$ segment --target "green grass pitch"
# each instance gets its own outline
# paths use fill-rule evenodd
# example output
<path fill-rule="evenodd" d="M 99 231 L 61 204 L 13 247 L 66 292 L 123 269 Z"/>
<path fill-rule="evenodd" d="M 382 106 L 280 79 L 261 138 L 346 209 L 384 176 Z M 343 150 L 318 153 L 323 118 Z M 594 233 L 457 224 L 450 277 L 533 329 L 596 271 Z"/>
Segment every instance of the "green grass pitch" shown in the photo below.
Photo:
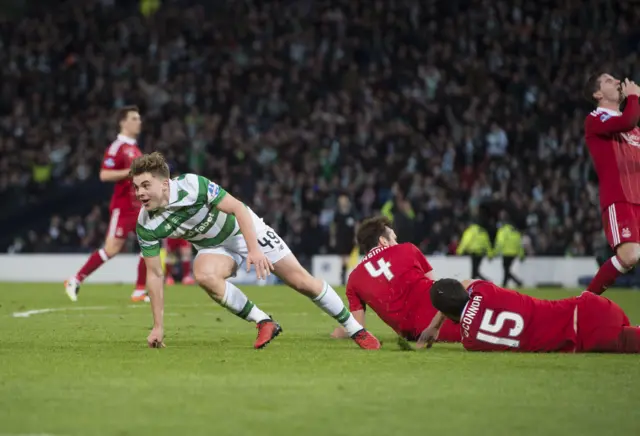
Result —
<path fill-rule="evenodd" d="M 640 434 L 640 355 L 478 354 L 464 352 L 459 345 L 437 345 L 431 350 L 419 352 L 399 351 L 393 332 L 372 316 L 369 327 L 384 343 L 382 352 L 362 352 L 350 341 L 329 338 L 334 322 L 306 299 L 283 287 L 244 287 L 250 298 L 281 323 L 285 332 L 264 350 L 252 350 L 256 329 L 216 306 L 199 289 L 179 286 L 166 290 L 166 350 L 147 349 L 145 340 L 152 320 L 148 306 L 130 304 L 128 286 L 85 285 L 76 304 L 67 301 L 61 285 L 5 284 L 0 284 L 0 435 L 221 435 L 374 436 L 449 434 L 500 436 L 531 435 L 627 436 Z M 612 291 L 607 295 L 622 305 L 635 323 L 640 323 L 640 292 Z M 530 292 L 546 298 L 562 298 L 571 294 L 563 290 Z M 57 310 L 18 318 L 13 313 L 40 309 Z"/>

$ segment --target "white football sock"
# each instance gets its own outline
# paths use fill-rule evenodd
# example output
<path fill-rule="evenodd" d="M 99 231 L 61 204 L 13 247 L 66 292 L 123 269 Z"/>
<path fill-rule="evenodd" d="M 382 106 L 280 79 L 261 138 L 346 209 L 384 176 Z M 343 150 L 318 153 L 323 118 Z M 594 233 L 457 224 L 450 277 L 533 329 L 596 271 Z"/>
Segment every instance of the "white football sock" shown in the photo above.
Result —
<path fill-rule="evenodd" d="M 259 322 L 271 318 L 261 310 L 252 302 L 248 298 L 242 291 L 229 281 L 226 281 L 225 294 L 220 304 L 238 317 L 251 322 Z"/>
<path fill-rule="evenodd" d="M 316 305 L 339 322 L 346 330 L 350 337 L 364 328 L 358 323 L 350 312 L 345 306 L 343 302 L 334 289 L 325 282 L 324 284 L 324 288 L 320 295 L 312 300 Z"/>

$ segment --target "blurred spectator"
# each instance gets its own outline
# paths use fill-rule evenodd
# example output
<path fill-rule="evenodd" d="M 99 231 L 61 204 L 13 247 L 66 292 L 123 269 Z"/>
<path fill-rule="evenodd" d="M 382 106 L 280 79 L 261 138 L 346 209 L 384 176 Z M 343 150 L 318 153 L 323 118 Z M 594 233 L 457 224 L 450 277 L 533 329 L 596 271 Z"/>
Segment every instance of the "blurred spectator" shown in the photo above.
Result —
<path fill-rule="evenodd" d="M 111 114 L 124 104 L 139 104 L 144 115 L 143 150 L 161 150 L 179 171 L 203 172 L 249 204 L 287 240 L 301 242 L 300 251 L 325 252 L 329 249 L 328 229 L 339 191 L 347 193 L 360 216 L 377 213 L 392 196 L 393 183 L 403 179 L 406 198 L 393 200 L 395 221 L 411 220 L 413 230 L 402 237 L 431 252 L 452 252 L 473 211 L 488 201 L 501 203 L 522 228 L 533 255 L 593 254 L 600 224 L 590 163 L 582 140 L 582 122 L 590 108 L 580 104 L 580 89 L 586 73 L 599 66 L 639 79 L 640 9 L 627 2 L 565 0 L 539 3 L 519 0 L 425 2 L 420 0 L 361 0 L 208 2 L 192 0 L 133 2 L 69 0 L 42 5 L 33 15 L 4 22 L 0 27 L 0 55 L 3 65 L 0 89 L 0 198 L 24 226 L 11 230 L 12 252 L 89 250 L 100 242 L 94 236 L 106 219 L 86 198 L 72 213 L 47 205 L 36 215 L 32 209 L 64 187 L 69 198 L 95 180 L 101 156 L 116 134 Z"/>

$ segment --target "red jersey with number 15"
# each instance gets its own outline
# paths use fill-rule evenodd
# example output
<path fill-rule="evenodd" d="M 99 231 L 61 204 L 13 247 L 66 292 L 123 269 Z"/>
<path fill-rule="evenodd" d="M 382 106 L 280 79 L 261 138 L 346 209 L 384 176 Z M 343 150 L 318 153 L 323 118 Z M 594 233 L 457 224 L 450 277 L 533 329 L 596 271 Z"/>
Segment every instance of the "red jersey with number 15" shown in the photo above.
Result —
<path fill-rule="evenodd" d="M 433 282 L 424 276 L 433 269 L 425 257 L 415 245 L 408 243 L 404 243 L 385 248 L 379 246 L 371 250 L 351 273 L 348 279 L 346 292 L 351 311 L 364 310 L 367 305 L 388 325 L 405 338 L 414 339 L 422 331 L 416 331 L 419 323 L 415 318 L 419 316 L 427 316 L 426 325 L 437 312 L 431 304 L 429 291 Z"/>
<path fill-rule="evenodd" d="M 629 96 L 623 114 L 604 108 L 598 108 L 590 113 L 585 119 L 585 141 L 591 155 L 599 181 L 600 204 L 602 211 L 615 203 L 623 202 L 635 204 L 640 204 L 640 130 L 637 126 L 640 119 L 640 107 L 637 96 Z"/>
<path fill-rule="evenodd" d="M 132 161 L 136 158 L 142 155 L 135 139 L 127 137 L 123 135 L 118 135 L 117 139 L 110 145 L 105 154 L 102 165 L 102 169 L 111 170 L 121 170 L 130 168 Z M 120 213 L 124 215 L 131 214 L 137 215 L 140 209 L 140 204 L 135 195 L 132 182 L 128 177 L 115 183 L 114 191 L 112 197 L 109 210 L 120 209 Z"/>
<path fill-rule="evenodd" d="M 463 347 L 471 351 L 523 351 L 532 352 L 575 351 L 577 342 L 577 309 L 578 301 L 576 297 L 553 301 L 537 299 L 511 290 L 503 289 L 490 282 L 482 281 L 475 281 L 468 288 L 470 299 L 462 313 L 460 324 Z"/>

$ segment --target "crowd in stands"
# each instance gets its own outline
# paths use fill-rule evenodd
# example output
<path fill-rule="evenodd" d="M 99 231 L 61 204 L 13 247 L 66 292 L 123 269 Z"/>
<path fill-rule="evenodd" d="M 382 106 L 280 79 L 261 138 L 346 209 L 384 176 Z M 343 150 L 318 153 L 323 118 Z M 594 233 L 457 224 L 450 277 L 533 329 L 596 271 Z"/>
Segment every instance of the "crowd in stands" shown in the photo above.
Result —
<path fill-rule="evenodd" d="M 23 19 L 0 23 L 0 194 L 13 208 L 38 203 L 53 186 L 82 184 L 97 177 L 103 152 L 117 134 L 113 112 L 125 104 L 139 104 L 144 120 L 141 149 L 163 151 L 176 169 L 204 174 L 247 203 L 283 236 L 296 252 L 330 252 L 328 232 L 338 194 L 347 193 L 361 217 L 376 213 L 389 200 L 394 214 L 412 222 L 410 238 L 427 253 L 449 253 L 466 225 L 478 216 L 483 203 L 499 204 L 492 226 L 505 217 L 516 224 L 531 242 L 531 255 L 590 255 L 603 243 L 597 188 L 583 136 L 583 120 L 592 108 L 580 99 L 585 74 L 599 68 L 640 81 L 640 9 L 627 2 L 599 0 L 530 1 L 520 0 L 449 0 L 441 3 L 418 0 L 368 0 L 226 1 L 164 0 L 158 10 L 149 11 L 111 1 L 66 0 Z M 16 237 L 12 252 L 85 251 L 100 245 L 108 220 L 106 199 L 100 205 L 88 204 L 80 215 L 51 217 L 48 225 Z"/>

